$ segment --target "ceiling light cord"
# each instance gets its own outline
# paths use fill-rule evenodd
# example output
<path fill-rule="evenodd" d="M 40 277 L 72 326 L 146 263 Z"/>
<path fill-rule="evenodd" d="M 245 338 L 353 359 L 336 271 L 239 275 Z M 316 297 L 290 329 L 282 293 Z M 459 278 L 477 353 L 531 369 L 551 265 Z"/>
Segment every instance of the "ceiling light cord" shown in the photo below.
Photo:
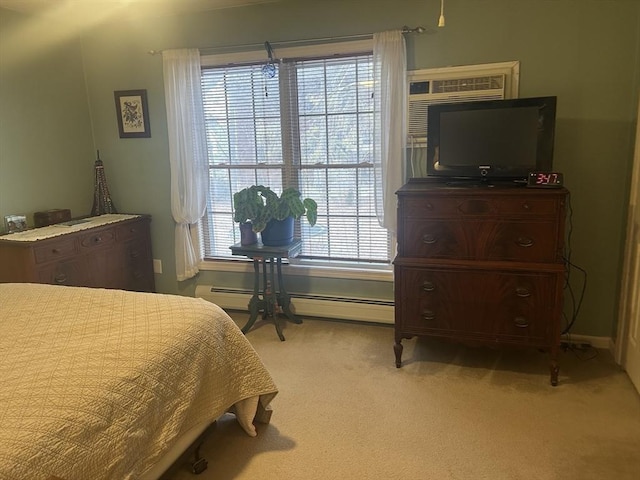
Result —
<path fill-rule="evenodd" d="M 441 0 L 441 6 L 440 15 L 438 23 L 438 27 L 443 27 L 445 26 L 444 7 L 444 0 Z"/>

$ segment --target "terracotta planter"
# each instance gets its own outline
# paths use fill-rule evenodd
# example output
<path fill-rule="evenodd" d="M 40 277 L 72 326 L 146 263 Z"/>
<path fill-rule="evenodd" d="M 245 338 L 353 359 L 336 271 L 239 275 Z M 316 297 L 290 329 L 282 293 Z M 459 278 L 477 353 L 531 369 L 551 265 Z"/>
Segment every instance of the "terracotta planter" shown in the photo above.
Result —
<path fill-rule="evenodd" d="M 282 246 L 290 244 L 293 240 L 294 236 L 294 221 L 293 217 L 288 217 L 283 220 L 272 220 L 268 222 L 266 228 L 261 233 L 262 243 L 266 246 Z"/>

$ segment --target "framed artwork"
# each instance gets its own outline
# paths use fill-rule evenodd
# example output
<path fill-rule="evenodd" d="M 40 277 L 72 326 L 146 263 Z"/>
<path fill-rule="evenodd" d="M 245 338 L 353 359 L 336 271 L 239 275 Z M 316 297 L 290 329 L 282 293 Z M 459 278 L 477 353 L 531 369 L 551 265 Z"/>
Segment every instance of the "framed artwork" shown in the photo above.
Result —
<path fill-rule="evenodd" d="M 120 138 L 138 138 L 151 137 L 149 122 L 148 108 L 146 90 L 126 90 L 124 91 L 114 91 L 117 118 Z"/>
<path fill-rule="evenodd" d="M 11 233 L 22 231 L 27 229 L 26 216 L 22 215 L 8 215 L 4 217 L 6 232 Z"/>

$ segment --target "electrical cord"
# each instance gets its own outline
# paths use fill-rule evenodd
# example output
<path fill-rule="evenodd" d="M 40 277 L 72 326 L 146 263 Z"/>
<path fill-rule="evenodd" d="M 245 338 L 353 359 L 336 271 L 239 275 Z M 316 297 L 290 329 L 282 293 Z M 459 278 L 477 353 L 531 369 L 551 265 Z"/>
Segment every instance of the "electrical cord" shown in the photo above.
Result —
<path fill-rule="evenodd" d="M 573 231 L 573 225 L 572 220 L 573 212 L 569 194 L 567 198 L 568 218 L 568 229 L 566 247 L 563 257 L 565 264 L 565 284 L 564 288 L 570 297 L 571 305 L 571 319 L 567 319 L 566 312 L 563 311 L 563 317 L 565 320 L 566 326 L 560 336 L 566 336 L 565 340 L 561 342 L 561 347 L 565 352 L 570 351 L 579 359 L 583 361 L 590 360 L 598 356 L 599 350 L 587 343 L 583 343 L 577 344 L 571 341 L 570 331 L 578 317 L 583 301 L 587 283 L 587 272 L 582 268 L 574 264 L 571 260 L 571 238 Z M 583 274 L 581 291 L 577 300 L 571 282 L 571 275 L 572 269 L 576 269 Z"/>
<path fill-rule="evenodd" d="M 572 222 L 573 212 L 571 203 L 570 192 L 567 197 L 568 219 L 568 231 L 564 257 L 565 265 L 565 291 L 567 291 L 571 299 L 571 319 L 568 320 L 564 311 L 562 316 L 565 318 L 567 325 L 561 333 L 561 335 L 567 335 L 575 323 L 581 308 L 587 284 L 587 271 L 571 262 L 571 238 L 573 230 L 573 224 Z M 583 274 L 581 291 L 577 301 L 571 283 L 571 276 L 572 268 L 578 270 Z"/>
<path fill-rule="evenodd" d="M 598 349 L 587 343 L 576 344 L 570 341 L 570 335 L 567 335 L 567 340 L 561 343 L 561 347 L 565 352 L 568 351 L 572 352 L 579 360 L 587 361 L 597 357 L 599 353 Z"/>
<path fill-rule="evenodd" d="M 566 284 L 566 288 L 570 295 L 572 304 L 571 309 L 572 313 L 571 318 L 564 330 L 560 333 L 563 335 L 568 334 L 570 330 L 573 326 L 578 316 L 583 301 L 587 283 L 587 272 L 582 268 L 574 264 L 565 257 L 565 261 L 567 265 Z M 580 271 L 583 275 L 582 287 L 580 293 L 577 303 L 576 302 L 576 298 L 571 285 L 569 282 L 569 273 L 572 267 Z M 566 318 L 566 314 L 563 314 Z"/>

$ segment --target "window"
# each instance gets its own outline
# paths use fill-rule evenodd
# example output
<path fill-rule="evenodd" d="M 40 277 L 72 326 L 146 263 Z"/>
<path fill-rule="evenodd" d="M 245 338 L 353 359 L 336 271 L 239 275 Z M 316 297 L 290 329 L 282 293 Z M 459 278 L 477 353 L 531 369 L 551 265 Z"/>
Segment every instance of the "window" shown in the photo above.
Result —
<path fill-rule="evenodd" d="M 303 239 L 302 259 L 326 261 L 377 263 L 389 264 L 391 254 L 389 233 L 378 224 L 375 211 L 373 166 L 374 116 L 372 55 L 367 53 L 285 61 L 269 65 L 263 61 L 249 64 L 202 67 L 202 82 L 209 164 L 210 191 L 206 214 L 202 224 L 202 241 L 205 258 L 230 257 L 229 246 L 239 241 L 239 231 L 233 219 L 232 193 L 254 184 L 262 184 L 279 193 L 289 185 L 318 202 L 318 221 L 312 228 L 303 216 L 296 226 L 296 234 Z"/>

